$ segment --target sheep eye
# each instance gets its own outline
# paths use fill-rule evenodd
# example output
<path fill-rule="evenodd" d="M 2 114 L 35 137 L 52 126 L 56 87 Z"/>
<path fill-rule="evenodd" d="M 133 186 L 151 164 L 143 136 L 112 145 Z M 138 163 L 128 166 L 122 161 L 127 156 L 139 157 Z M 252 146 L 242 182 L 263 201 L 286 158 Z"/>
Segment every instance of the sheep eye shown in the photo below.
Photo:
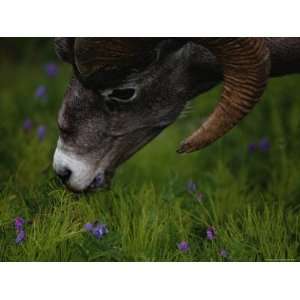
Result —
<path fill-rule="evenodd" d="M 133 100 L 133 99 L 136 95 L 136 90 L 133 88 L 119 88 L 111 90 L 110 89 L 109 93 L 106 93 L 106 100 L 108 101 L 112 100 L 123 103 L 129 102 Z"/>
<path fill-rule="evenodd" d="M 121 87 L 119 88 L 111 89 L 103 91 L 100 93 L 104 96 L 105 102 L 106 107 L 111 111 L 123 111 L 129 109 L 130 109 L 130 104 L 132 104 L 135 97 L 136 97 L 137 93 L 137 89 L 130 87 L 131 88 L 123 87 L 125 88 Z"/>
<path fill-rule="evenodd" d="M 110 95 L 108 96 L 117 100 L 123 101 L 126 102 L 131 100 L 135 94 L 135 89 L 131 88 L 126 88 L 128 89 L 114 89 Z"/>

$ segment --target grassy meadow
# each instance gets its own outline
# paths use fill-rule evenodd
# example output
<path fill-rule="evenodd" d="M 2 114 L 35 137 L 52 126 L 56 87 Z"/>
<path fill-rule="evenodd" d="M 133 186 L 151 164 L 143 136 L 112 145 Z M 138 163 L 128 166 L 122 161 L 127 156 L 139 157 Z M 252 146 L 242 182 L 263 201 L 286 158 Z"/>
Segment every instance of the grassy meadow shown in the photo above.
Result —
<path fill-rule="evenodd" d="M 72 194 L 63 188 L 53 174 L 51 164 L 58 134 L 56 116 L 71 73 L 70 67 L 60 64 L 52 54 L 35 59 L 29 51 L 22 60 L 1 62 L 0 117 L 0 261 L 7 261 L 290 261 L 299 261 L 300 254 L 300 75 L 295 75 L 271 80 L 262 101 L 242 123 L 224 138 L 204 150 L 188 155 L 178 155 L 175 151 L 180 141 L 199 125 L 199 121 L 211 111 L 220 93 L 220 87 L 196 98 L 189 113 L 174 124 L 122 166 L 117 173 L 110 191 L 79 195 Z M 109 232 L 99 240 L 83 228 L 86 223 L 97 221 L 106 224 Z M 15 217 L 24 217 L 26 237 L 24 241 L 16 244 Z M 50 61 L 58 65 L 58 74 L 50 77 L 45 70 L 45 64 Z M 37 95 L 37 88 L 44 86 L 43 96 Z M 184 241 L 188 243 L 184 249 L 179 249 L 178 244 Z M 27 118 L 33 123 L 24 128 L 24 122 Z"/>

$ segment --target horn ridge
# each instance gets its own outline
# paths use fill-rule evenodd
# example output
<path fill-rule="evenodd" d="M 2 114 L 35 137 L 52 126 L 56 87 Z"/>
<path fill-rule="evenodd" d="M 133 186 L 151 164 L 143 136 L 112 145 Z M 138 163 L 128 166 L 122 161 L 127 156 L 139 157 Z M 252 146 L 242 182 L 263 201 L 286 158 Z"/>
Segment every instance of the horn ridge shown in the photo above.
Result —
<path fill-rule="evenodd" d="M 266 85 L 269 73 L 270 67 L 269 51 L 263 38 L 211 38 L 197 39 L 193 38 L 192 41 L 203 45 L 213 52 L 218 60 L 223 64 L 224 76 L 224 83 L 221 98 L 211 115 L 207 119 L 194 133 L 183 142 L 178 150 L 179 153 L 190 152 L 206 147 L 228 132 L 232 128 L 251 111 L 262 95 Z"/>

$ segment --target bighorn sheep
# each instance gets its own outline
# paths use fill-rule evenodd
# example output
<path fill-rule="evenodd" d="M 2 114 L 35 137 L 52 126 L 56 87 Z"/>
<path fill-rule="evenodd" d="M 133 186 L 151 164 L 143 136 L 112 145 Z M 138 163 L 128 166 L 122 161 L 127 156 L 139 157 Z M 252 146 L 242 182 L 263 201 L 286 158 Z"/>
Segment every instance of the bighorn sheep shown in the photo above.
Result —
<path fill-rule="evenodd" d="M 213 112 L 201 126 L 179 146 L 178 153 L 191 152 L 207 146 L 225 134 L 250 112 L 263 94 L 269 75 L 278 76 L 300 71 L 300 38 L 55 38 L 56 52 L 61 59 L 73 66 L 73 76 L 65 95 L 58 119 L 60 135 L 54 157 L 54 169 L 72 191 L 82 191 L 88 189 L 107 186 L 116 168 L 173 122 L 184 108 L 187 101 L 224 80 L 224 85 L 221 98 Z"/>

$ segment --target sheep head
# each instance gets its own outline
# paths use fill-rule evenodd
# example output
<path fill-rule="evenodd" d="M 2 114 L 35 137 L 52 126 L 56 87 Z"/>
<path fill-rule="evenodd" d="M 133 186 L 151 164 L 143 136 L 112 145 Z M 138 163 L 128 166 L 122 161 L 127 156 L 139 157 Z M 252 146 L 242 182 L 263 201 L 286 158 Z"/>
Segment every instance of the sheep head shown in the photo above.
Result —
<path fill-rule="evenodd" d="M 157 135 L 177 118 L 188 100 L 213 86 L 219 79 L 220 65 L 224 73 L 224 86 L 221 98 L 213 112 L 197 131 L 182 143 L 178 150 L 179 153 L 195 151 L 208 145 L 222 136 L 239 122 L 254 106 L 264 91 L 269 71 L 269 52 L 262 38 L 182 38 L 174 39 L 152 38 L 80 38 L 70 39 L 58 38 L 55 43 L 58 56 L 73 66 L 73 75 L 63 101 L 58 120 L 60 136 L 54 158 L 54 168 L 57 174 L 62 177 L 69 188 L 74 191 L 81 191 L 91 188 L 108 186 L 116 168 Z M 216 59 L 220 63 L 216 65 L 209 64 Z"/>

